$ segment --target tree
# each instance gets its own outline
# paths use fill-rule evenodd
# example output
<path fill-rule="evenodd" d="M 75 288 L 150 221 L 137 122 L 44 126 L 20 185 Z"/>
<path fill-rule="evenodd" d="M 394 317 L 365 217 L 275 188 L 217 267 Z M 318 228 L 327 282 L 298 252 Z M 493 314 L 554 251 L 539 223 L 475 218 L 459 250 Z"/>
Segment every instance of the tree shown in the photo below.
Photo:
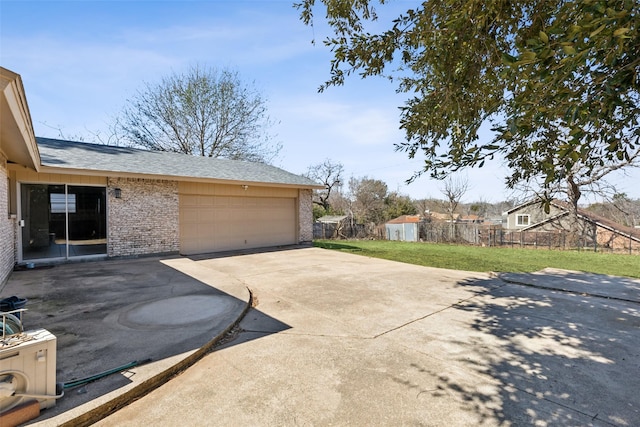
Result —
<path fill-rule="evenodd" d="M 237 72 L 226 69 L 221 70 L 195 66 L 181 74 L 175 73 L 154 84 L 147 84 L 130 99 L 114 126 L 119 137 L 130 145 L 154 150 L 176 152 L 200 156 L 264 162 L 270 162 L 278 153 L 281 147 L 271 142 L 271 138 L 265 130 L 273 124 L 267 114 L 266 101 L 253 87 L 242 83 Z"/>
<path fill-rule="evenodd" d="M 416 206 L 409 196 L 398 194 L 400 193 L 394 191 L 386 195 L 384 202 L 385 207 L 384 210 L 384 220 L 387 221 L 403 215 L 414 215 L 418 213 Z"/>
<path fill-rule="evenodd" d="M 469 188 L 468 178 L 454 178 L 450 176 L 444 182 L 441 192 L 445 196 L 446 206 L 446 210 L 451 223 L 453 223 L 455 219 L 455 214 L 462 198 Z"/>
<path fill-rule="evenodd" d="M 454 178 L 450 176 L 444 181 L 441 191 L 447 200 L 445 204 L 450 224 L 450 238 L 455 239 L 455 215 L 459 204 L 462 198 L 469 188 L 468 179 L 466 178 Z"/>
<path fill-rule="evenodd" d="M 304 175 L 309 178 L 324 185 L 324 190 L 314 190 L 313 199 L 313 203 L 324 210 L 325 215 L 331 213 L 331 198 L 335 191 L 341 187 L 342 183 L 342 175 L 344 170 L 343 165 L 339 162 L 334 162 L 327 158 L 321 163 L 309 166 L 306 173 Z"/>
<path fill-rule="evenodd" d="M 492 205 L 481 197 L 481 198 L 471 203 L 467 206 L 467 210 L 468 214 L 472 215 L 476 215 L 482 218 L 486 218 L 490 211 L 492 211 Z"/>
<path fill-rule="evenodd" d="M 359 222 L 379 224 L 384 221 L 385 198 L 387 197 L 387 185 L 382 181 L 365 177 L 357 179 L 352 177 L 349 181 L 349 190 L 352 202 L 352 208 L 353 214 Z"/>
<path fill-rule="evenodd" d="M 617 193 L 609 200 L 593 204 L 587 207 L 587 210 L 596 214 L 607 218 L 620 224 L 631 227 L 635 227 L 640 225 L 640 199 L 632 200 L 624 193 Z"/>
<path fill-rule="evenodd" d="M 425 171 L 438 178 L 465 167 L 482 167 L 486 160 L 497 157 L 505 160 L 511 171 L 505 182 L 510 187 L 539 178 L 542 197 L 549 201 L 548 191 L 560 182 L 574 187 L 574 201 L 580 197 L 574 173 L 579 168 L 589 175 L 596 170 L 612 171 L 637 161 L 640 151 L 640 4 L 635 0 L 519 0 L 426 0 L 401 14 L 387 30 L 377 33 L 370 26 L 378 17 L 372 0 L 323 0 L 328 22 L 335 34 L 324 41 L 333 53 L 330 78 L 320 89 L 343 84 L 347 76 L 357 73 L 362 77 L 385 76 L 398 81 L 398 91 L 407 93 L 409 98 L 401 109 L 400 127 L 406 132 L 406 141 L 395 146 L 412 158 L 420 153 L 425 157 L 424 169 L 415 173 L 412 180 Z M 315 0 L 304 0 L 298 5 L 303 23 L 313 25 Z M 494 135 L 481 142 L 479 131 L 483 124 L 490 124 Z"/>

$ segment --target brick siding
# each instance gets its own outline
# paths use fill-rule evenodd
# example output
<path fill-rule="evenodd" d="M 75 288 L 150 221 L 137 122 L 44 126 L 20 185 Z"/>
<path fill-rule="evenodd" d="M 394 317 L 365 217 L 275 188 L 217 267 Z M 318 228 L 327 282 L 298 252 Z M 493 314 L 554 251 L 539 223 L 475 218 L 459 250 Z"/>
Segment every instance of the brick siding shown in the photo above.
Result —
<path fill-rule="evenodd" d="M 299 220 L 299 237 L 298 239 L 299 243 L 311 243 L 313 239 L 313 213 L 312 190 L 299 190 L 299 212 L 298 216 Z"/>
<path fill-rule="evenodd" d="M 107 186 L 108 210 L 108 256 L 112 257 L 167 253 L 174 253 L 179 251 L 179 206 L 178 183 L 174 181 L 125 178 L 109 178 Z M 121 192 L 121 198 L 115 198 L 115 188 L 119 188 Z"/>
<path fill-rule="evenodd" d="M 15 220 L 9 218 L 9 209 L 8 205 L 9 201 L 8 175 L 6 158 L 0 152 L 0 290 L 13 269 L 15 262 L 14 244 L 15 240 Z"/>

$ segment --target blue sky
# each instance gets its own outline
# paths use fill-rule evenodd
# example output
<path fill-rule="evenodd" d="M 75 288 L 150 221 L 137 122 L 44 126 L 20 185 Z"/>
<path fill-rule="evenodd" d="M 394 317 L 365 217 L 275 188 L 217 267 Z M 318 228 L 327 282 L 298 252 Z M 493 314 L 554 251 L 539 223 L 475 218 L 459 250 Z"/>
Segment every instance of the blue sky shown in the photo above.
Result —
<path fill-rule="evenodd" d="M 304 173 L 309 166 L 328 158 L 345 165 L 345 178 L 366 176 L 384 181 L 392 191 L 397 190 L 414 198 L 441 197 L 442 183 L 424 176 L 409 186 L 403 182 L 422 166 L 419 159 L 409 160 L 405 154 L 394 152 L 393 143 L 403 141 L 403 134 L 399 129 L 399 107 L 403 102 L 402 96 L 395 93 L 395 86 L 382 78 L 349 78 L 344 87 L 333 87 L 320 94 L 316 88 L 329 77 L 331 53 L 321 42 L 329 32 L 320 18 L 312 29 L 301 22 L 291 0 L 127 1 L 2 1 L 0 5 L 0 65 L 22 75 L 36 136 L 72 138 L 83 134 L 88 141 L 93 133 L 107 136 L 109 124 L 133 94 L 146 82 L 153 83 L 162 77 L 197 64 L 237 70 L 243 82 L 253 82 L 268 100 L 269 115 L 279 123 L 270 130 L 284 146 L 275 165 L 295 173 Z M 512 195 L 503 185 L 505 169 L 497 162 L 481 169 L 464 172 L 471 186 L 462 201 L 500 201 Z M 630 197 L 640 198 L 640 172 L 615 182 Z M 405 9 L 414 2 L 399 1 L 395 8 Z M 382 22 L 392 19 L 392 14 L 382 15 Z"/>

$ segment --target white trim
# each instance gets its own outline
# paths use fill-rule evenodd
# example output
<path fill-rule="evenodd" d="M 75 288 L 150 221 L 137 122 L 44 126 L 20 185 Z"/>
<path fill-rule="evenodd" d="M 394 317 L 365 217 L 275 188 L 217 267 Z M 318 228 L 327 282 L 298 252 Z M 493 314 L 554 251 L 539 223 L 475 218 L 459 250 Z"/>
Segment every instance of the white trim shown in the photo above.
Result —
<path fill-rule="evenodd" d="M 107 195 L 108 186 L 104 185 L 94 185 L 37 181 L 20 181 L 16 180 L 16 193 L 17 229 L 16 234 L 17 246 L 16 250 L 17 254 L 17 263 L 32 262 L 38 263 L 49 262 L 56 262 L 72 260 L 93 259 L 108 258 L 108 246 L 109 242 L 108 229 L 108 211 L 107 207 L 108 201 L 108 193 Z M 65 245 L 65 256 L 59 257 L 36 258 L 25 260 L 23 257 L 23 237 L 22 226 L 19 225 L 22 218 L 22 195 L 21 186 L 24 185 L 50 185 L 64 186 L 64 194 L 67 195 L 69 186 L 82 187 L 103 188 L 105 192 L 105 230 L 107 242 L 105 253 L 74 256 L 69 256 L 69 216 L 67 211 L 65 214 L 65 239 L 67 243 Z"/>
<path fill-rule="evenodd" d="M 530 214 L 515 214 L 515 226 L 518 227 L 526 227 L 530 225 L 531 221 Z M 526 224 L 524 221 L 520 221 L 520 219 L 525 219 L 526 217 Z"/>

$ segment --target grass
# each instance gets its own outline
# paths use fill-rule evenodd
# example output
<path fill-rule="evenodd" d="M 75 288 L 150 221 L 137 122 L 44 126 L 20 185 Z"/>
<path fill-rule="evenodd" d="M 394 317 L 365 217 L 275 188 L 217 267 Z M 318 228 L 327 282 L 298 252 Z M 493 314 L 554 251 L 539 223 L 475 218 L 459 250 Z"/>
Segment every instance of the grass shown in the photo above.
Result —
<path fill-rule="evenodd" d="M 314 246 L 322 248 L 347 252 L 378 258 L 425 266 L 477 272 L 534 272 L 548 267 L 602 274 L 640 278 L 640 256 L 582 251 L 564 251 L 524 249 L 497 247 L 482 247 L 444 244 L 398 242 L 394 241 L 339 241 L 315 240 Z"/>

